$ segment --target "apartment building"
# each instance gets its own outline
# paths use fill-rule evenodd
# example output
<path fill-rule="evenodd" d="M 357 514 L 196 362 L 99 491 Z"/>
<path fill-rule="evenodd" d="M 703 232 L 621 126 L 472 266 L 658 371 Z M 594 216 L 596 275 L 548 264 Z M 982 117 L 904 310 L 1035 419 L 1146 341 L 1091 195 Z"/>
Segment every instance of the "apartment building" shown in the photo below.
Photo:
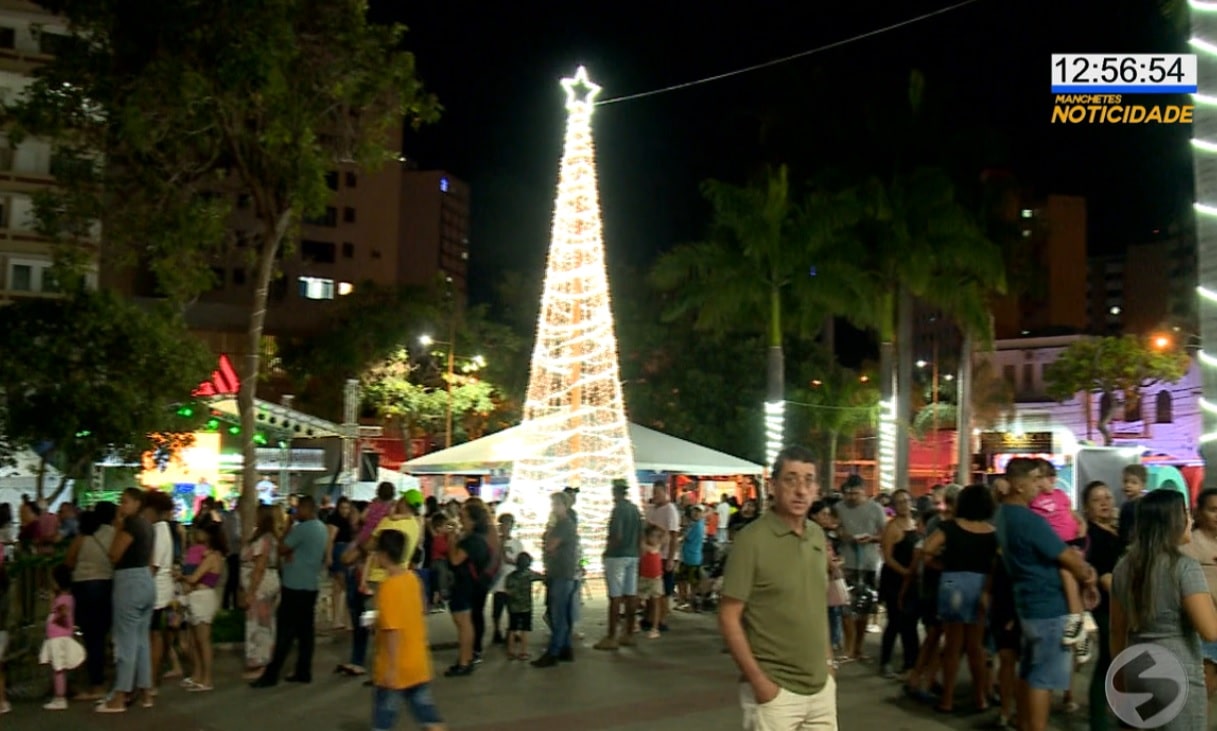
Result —
<path fill-rule="evenodd" d="M 1089 324 L 1087 294 L 1087 209 L 1085 198 L 1065 195 L 1049 195 L 1039 200 L 1011 197 L 1006 214 L 1008 220 L 1017 220 L 1021 234 L 1026 241 L 1029 256 L 1019 264 L 1027 270 L 1013 273 L 1013 280 L 1026 280 L 1026 290 L 998 299 L 993 308 L 996 337 L 1014 338 L 1056 330 L 1084 332 Z"/>
<path fill-rule="evenodd" d="M 29 137 L 16 146 L 0 137 L 0 302 L 9 302 L 17 298 L 55 296 L 56 287 L 51 274 L 55 243 L 35 232 L 33 195 L 54 185 L 55 162 L 49 142 Z M 0 0 L 0 97 L 8 101 L 19 94 L 31 83 L 34 70 L 52 59 L 56 49 L 66 36 L 67 30 L 61 19 L 31 2 L 20 0 Z M 88 244 L 93 263 L 86 277 L 95 287 L 97 280 L 97 244 L 101 234 L 98 226 L 93 242 Z"/>
<path fill-rule="evenodd" d="M 1092 258 L 1088 265 L 1088 291 L 1090 328 L 1095 334 L 1147 333 L 1165 325 L 1179 325 L 1191 331 L 1195 314 L 1195 288 L 1197 283 L 1196 248 L 1193 234 L 1177 227 L 1166 230 L 1154 230 L 1145 242 L 1130 245 L 1124 254 Z"/>
<path fill-rule="evenodd" d="M 469 189 L 467 184 L 445 171 L 419 171 L 402 155 L 373 170 L 362 170 L 352 164 L 336 164 L 325 179 L 333 195 L 322 213 L 301 223 L 297 238 L 286 246 L 271 286 L 264 331 L 267 337 L 306 337 L 323 329 L 339 300 L 366 286 L 433 285 L 440 277 L 448 279 L 461 297 L 465 296 L 469 239 Z M 247 196 L 236 198 L 232 222 L 234 236 L 229 255 L 217 260 L 212 270 L 214 289 L 203 294 L 187 311 L 188 324 L 214 351 L 236 357 L 247 351 L 246 332 L 253 293 L 253 277 L 247 241 L 258 225 Z M 151 296 L 151 281 L 137 272 L 126 272 L 106 279 L 138 296 Z M 401 149 L 400 133 L 389 142 L 391 149 Z"/>

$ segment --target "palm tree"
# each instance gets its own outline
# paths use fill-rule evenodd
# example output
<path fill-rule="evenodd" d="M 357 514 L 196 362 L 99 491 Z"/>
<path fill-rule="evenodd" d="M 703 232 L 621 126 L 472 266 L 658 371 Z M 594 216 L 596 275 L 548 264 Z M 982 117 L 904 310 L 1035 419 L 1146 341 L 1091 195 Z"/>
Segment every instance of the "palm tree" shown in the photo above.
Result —
<path fill-rule="evenodd" d="M 823 464 L 820 470 L 823 489 L 831 489 L 834 482 L 837 449 L 842 441 L 875 424 L 878 414 L 879 392 L 869 377 L 835 363 L 829 354 L 828 362 L 819 367 L 813 366 L 804 369 L 804 376 L 810 376 L 791 391 L 791 402 L 801 407 L 799 421 L 806 426 L 815 443 L 822 447 Z"/>
<path fill-rule="evenodd" d="M 841 237 L 850 222 L 847 209 L 838 205 L 836 195 L 820 191 L 799 202 L 792 193 L 786 166 L 771 169 L 756 184 L 740 186 L 711 179 L 702 184 L 702 192 L 714 209 L 710 236 L 706 241 L 681 245 L 659 258 L 650 276 L 655 286 L 674 295 L 666 316 L 669 321 L 689 314 L 694 315 L 694 328 L 720 335 L 763 329 L 767 351 L 766 459 L 772 461 L 784 434 L 784 338 L 791 333 L 811 338 L 820 330 L 825 315 L 846 310 L 851 290 L 859 280 L 839 254 Z"/>
<path fill-rule="evenodd" d="M 889 183 L 872 178 L 856 192 L 864 211 L 859 231 L 866 248 L 870 295 L 855 306 L 856 318 L 868 322 L 880 338 L 880 388 L 883 400 L 895 399 L 895 415 L 898 431 L 894 475 L 908 475 L 908 428 L 911 422 L 912 347 L 912 313 L 916 298 L 934 306 L 953 319 L 968 334 L 990 337 L 991 329 L 987 300 L 989 291 L 1004 289 L 1004 269 L 1000 248 L 990 242 L 955 196 L 954 186 L 943 171 L 925 167 L 904 175 L 896 175 Z"/>

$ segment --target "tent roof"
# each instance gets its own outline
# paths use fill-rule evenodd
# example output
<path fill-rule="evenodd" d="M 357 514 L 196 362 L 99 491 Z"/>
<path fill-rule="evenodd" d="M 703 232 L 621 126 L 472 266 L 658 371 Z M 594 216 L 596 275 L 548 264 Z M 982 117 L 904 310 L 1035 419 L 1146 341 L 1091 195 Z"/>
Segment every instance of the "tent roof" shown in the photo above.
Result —
<path fill-rule="evenodd" d="M 627 426 L 634 449 L 635 466 L 637 470 L 708 475 L 760 474 L 764 471 L 760 465 L 632 423 Z M 403 468 L 413 473 L 424 474 L 486 474 L 492 469 L 500 469 L 513 463 L 530 446 L 525 425 L 518 425 L 476 440 L 425 455 L 405 463 Z"/>

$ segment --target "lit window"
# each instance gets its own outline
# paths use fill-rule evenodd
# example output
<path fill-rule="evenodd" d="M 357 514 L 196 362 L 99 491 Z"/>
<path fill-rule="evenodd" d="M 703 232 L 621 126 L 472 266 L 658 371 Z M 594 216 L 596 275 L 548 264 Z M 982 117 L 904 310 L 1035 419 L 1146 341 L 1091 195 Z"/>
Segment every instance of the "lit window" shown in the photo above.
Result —
<path fill-rule="evenodd" d="M 334 298 L 334 281 L 330 279 L 303 276 L 298 278 L 298 290 L 300 297 L 313 300 L 330 300 Z"/>
<path fill-rule="evenodd" d="M 1021 217 L 1025 219 L 1029 219 L 1033 217 L 1033 211 L 1030 209 L 1022 209 L 1021 213 Z"/>
<path fill-rule="evenodd" d="M 442 177 L 440 181 L 440 188 L 441 192 L 447 193 L 449 190 L 449 179 L 446 177 Z"/>
<path fill-rule="evenodd" d="M 337 294 L 340 296 L 344 296 L 348 295 L 353 292 L 354 288 L 353 284 L 349 282 L 340 282 L 338 285 Z"/>
<path fill-rule="evenodd" d="M 1113 306 L 1109 309 L 1109 313 L 1114 316 L 1117 316 L 1121 314 L 1121 308 L 1118 306 Z"/>

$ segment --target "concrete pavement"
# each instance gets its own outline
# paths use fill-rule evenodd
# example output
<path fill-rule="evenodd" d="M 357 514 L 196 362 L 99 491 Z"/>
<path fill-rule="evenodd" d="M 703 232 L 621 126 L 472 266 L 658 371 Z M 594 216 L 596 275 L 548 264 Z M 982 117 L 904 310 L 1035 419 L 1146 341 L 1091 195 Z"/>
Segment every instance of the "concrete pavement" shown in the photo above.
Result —
<path fill-rule="evenodd" d="M 472 677 L 456 679 L 438 678 L 434 684 L 435 697 L 451 728 L 466 731 L 736 731 L 741 728 L 734 669 L 717 636 L 713 615 L 678 614 L 671 621 L 672 630 L 659 640 L 640 639 L 637 647 L 609 653 L 590 649 L 605 628 L 604 600 L 596 599 L 584 606 L 580 626 L 586 636 L 574 662 L 543 671 L 505 659 L 499 647 L 488 647 L 485 662 Z M 99 728 L 126 731 L 246 731 L 250 729 L 279 729 L 359 731 L 370 728 L 370 691 L 358 681 L 329 674 L 335 665 L 346 657 L 348 634 L 318 645 L 314 682 L 308 686 L 286 684 L 255 692 L 239 679 L 241 660 L 234 650 L 218 655 L 215 692 L 187 693 L 170 684 L 162 690 L 156 709 L 133 708 L 124 714 L 105 716 L 92 713 L 87 704 L 75 704 L 66 712 L 49 712 L 30 702 L 14 704 L 14 713 L 0 717 L 0 731 L 92 731 Z M 897 683 L 880 679 L 873 664 L 848 664 L 840 671 L 840 727 L 845 731 L 879 728 L 885 731 L 940 731 L 981 728 L 993 715 L 945 717 L 903 698 Z M 429 616 L 436 670 L 446 667 L 455 659 L 455 632 L 446 613 Z M 1052 728 L 1061 731 L 1086 727 L 1084 711 L 1073 717 L 1055 716 Z M 532 649 L 538 650 L 546 634 L 539 616 Z M 962 705 L 968 694 L 964 667 L 958 697 Z M 1078 697 L 1083 699 L 1087 677 L 1078 677 Z M 407 718 L 398 727 L 414 728 Z M 874 645 L 879 635 L 868 636 Z"/>

